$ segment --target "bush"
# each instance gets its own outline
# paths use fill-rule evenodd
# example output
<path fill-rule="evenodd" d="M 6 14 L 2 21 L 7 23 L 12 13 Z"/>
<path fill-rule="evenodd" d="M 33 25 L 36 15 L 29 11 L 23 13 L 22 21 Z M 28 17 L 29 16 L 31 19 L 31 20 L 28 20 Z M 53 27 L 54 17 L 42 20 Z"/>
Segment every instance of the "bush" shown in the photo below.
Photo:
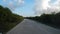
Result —
<path fill-rule="evenodd" d="M 60 30 L 60 12 L 58 13 L 54 14 L 56 13 L 52 14 L 54 13 L 50 14 L 42 14 L 41 16 L 31 17 L 26 17 L 26 18 L 34 20 L 47 25 L 57 28 L 59 28 Z"/>
<path fill-rule="evenodd" d="M 17 24 L 21 22 L 23 19 L 23 17 L 19 15 L 12 13 L 10 9 L 5 7 L 0 6 L 0 32 L 6 32 L 12 28 Z"/>

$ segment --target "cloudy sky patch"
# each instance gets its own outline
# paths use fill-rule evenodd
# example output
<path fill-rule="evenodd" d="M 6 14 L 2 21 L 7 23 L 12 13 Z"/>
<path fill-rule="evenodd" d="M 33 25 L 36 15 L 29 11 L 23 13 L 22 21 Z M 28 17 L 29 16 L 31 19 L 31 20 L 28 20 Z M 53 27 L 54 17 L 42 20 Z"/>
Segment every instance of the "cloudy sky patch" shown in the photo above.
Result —
<path fill-rule="evenodd" d="M 60 7 L 60 0 L 35 0 L 36 3 L 35 8 L 36 6 L 35 10 L 37 15 L 44 13 L 50 13 L 56 11 L 54 12 L 59 12 L 60 10 L 59 11 Z"/>
<path fill-rule="evenodd" d="M 14 14 L 15 13 L 23 16 L 34 16 L 38 15 L 38 16 L 44 13 L 48 14 L 52 12 L 59 12 L 60 10 L 60 0 L 0 0 L 0 5 L 2 5 L 2 6 L 10 8 Z"/>
<path fill-rule="evenodd" d="M 3 4 L 4 2 L 6 6 L 7 4 L 7 8 L 8 7 L 12 10 L 13 10 L 18 7 L 22 6 L 24 4 L 24 0 L 3 0 Z"/>

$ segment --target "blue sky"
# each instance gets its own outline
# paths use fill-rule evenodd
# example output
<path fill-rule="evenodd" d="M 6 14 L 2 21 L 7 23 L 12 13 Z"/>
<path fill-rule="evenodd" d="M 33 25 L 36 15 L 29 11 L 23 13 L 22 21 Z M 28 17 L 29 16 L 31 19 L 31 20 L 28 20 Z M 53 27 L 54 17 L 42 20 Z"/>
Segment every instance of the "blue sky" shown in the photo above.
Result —
<path fill-rule="evenodd" d="M 34 5 L 34 1 L 32 0 L 24 0 L 25 2 L 23 6 L 24 7 L 19 7 L 19 10 L 18 7 L 15 11 L 15 14 L 17 10 L 18 12 L 16 13 L 24 16 L 34 16 L 34 10 L 33 9 Z"/>
<path fill-rule="evenodd" d="M 10 8 L 14 14 L 15 13 L 23 16 L 34 16 L 34 9 L 33 11 L 34 4 L 34 0 L 24 0 L 24 5 L 16 7 L 16 8 L 12 10 L 13 9 L 8 6 L 8 5 L 10 1 L 13 1 L 11 0 L 7 0 L 7 1 L 0 0 L 0 5 L 2 5 L 2 6 Z M 17 3 L 16 4 L 13 0 L 14 3 L 15 6 Z"/>
<path fill-rule="evenodd" d="M 57 10 L 59 10 L 60 8 L 59 4 L 60 5 L 59 1 L 60 3 L 60 0 L 0 0 L 0 5 L 2 5 L 2 6 L 10 8 L 11 11 L 12 9 L 12 12 L 23 16 L 34 16 L 38 15 L 38 16 L 43 13 L 50 13 Z M 48 10 L 48 8 L 49 8 L 49 9 Z M 52 10 L 53 10 L 53 11 L 52 11 Z"/>

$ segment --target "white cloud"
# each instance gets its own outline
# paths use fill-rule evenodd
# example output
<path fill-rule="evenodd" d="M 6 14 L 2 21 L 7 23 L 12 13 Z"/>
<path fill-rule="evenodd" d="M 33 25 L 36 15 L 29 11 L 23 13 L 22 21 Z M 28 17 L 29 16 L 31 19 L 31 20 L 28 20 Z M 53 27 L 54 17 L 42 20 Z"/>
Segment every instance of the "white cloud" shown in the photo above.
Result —
<path fill-rule="evenodd" d="M 18 0 L 17 3 L 18 1 L 18 5 L 23 4 L 24 4 L 24 0 Z"/>
<path fill-rule="evenodd" d="M 42 0 L 42 8 L 44 9 L 46 9 L 51 6 L 49 4 L 50 0 Z"/>
<path fill-rule="evenodd" d="M 14 10 L 15 7 L 14 6 L 13 2 L 11 0 L 8 4 L 8 7 L 13 10 Z"/>
<path fill-rule="evenodd" d="M 23 3 L 23 0 L 18 0 L 18 3 Z"/>
<path fill-rule="evenodd" d="M 18 3 L 16 4 L 20 4 L 24 3 L 24 0 L 13 0 Z"/>
<path fill-rule="evenodd" d="M 18 0 L 13 0 L 16 2 Z"/>
<path fill-rule="evenodd" d="M 3 0 L 5 2 L 8 0 Z"/>
<path fill-rule="evenodd" d="M 35 10 L 37 15 L 39 15 L 43 13 L 50 13 L 54 11 L 59 12 L 60 10 L 59 11 L 60 7 L 60 0 L 57 0 L 53 3 L 50 2 L 53 0 L 35 0 Z"/>
<path fill-rule="evenodd" d="M 24 4 L 24 0 L 3 0 L 6 5 L 7 3 L 7 7 L 8 7 L 12 10 L 13 10 L 18 7 L 22 6 Z"/>

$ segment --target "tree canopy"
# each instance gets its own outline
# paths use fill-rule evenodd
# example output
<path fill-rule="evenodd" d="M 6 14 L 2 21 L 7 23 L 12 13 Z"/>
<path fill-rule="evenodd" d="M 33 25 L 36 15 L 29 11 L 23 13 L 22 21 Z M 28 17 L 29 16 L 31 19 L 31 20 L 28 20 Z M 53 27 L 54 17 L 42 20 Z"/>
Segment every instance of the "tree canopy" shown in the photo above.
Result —
<path fill-rule="evenodd" d="M 40 16 L 30 17 L 26 17 L 26 18 L 34 20 L 47 25 L 51 26 L 55 28 L 59 28 L 60 30 L 60 12 L 56 13 L 55 15 L 55 13 L 49 14 L 43 14 Z"/>
<path fill-rule="evenodd" d="M 19 15 L 12 13 L 12 12 L 9 8 L 1 6 L 0 7 L 0 32 L 4 32 L 9 30 L 17 24 L 21 22 L 23 19 L 23 17 Z"/>

